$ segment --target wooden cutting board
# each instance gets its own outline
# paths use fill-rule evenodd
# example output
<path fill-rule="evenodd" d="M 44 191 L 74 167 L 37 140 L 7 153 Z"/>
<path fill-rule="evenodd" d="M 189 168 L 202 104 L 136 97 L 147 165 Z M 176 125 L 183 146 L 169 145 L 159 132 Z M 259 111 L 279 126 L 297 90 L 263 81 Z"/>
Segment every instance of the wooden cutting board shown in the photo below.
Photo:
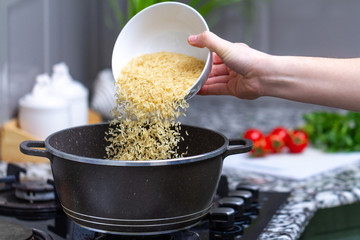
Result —
<path fill-rule="evenodd" d="M 0 132 L 1 136 L 0 145 L 0 160 L 6 162 L 18 163 L 19 162 L 44 163 L 49 163 L 49 159 L 45 158 L 26 155 L 21 153 L 19 147 L 20 143 L 27 140 L 38 140 L 30 134 L 20 128 L 17 119 L 12 119 L 3 125 Z M 102 121 L 101 116 L 90 109 L 89 114 L 89 124 L 99 123 Z"/>

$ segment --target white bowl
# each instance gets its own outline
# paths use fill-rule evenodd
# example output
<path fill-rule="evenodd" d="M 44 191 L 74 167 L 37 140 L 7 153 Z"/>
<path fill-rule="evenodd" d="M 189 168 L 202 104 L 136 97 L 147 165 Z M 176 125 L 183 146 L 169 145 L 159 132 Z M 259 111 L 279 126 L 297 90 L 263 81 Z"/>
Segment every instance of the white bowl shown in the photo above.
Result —
<path fill-rule="evenodd" d="M 194 9 L 186 4 L 175 2 L 165 2 L 156 4 L 144 9 L 128 21 L 120 33 L 115 43 L 112 58 L 112 71 L 115 79 L 117 79 L 123 67 L 133 58 L 146 53 L 153 53 L 162 51 L 175 52 L 195 57 L 205 62 L 204 68 L 197 82 L 192 86 L 186 99 L 189 99 L 197 93 L 205 82 L 211 70 L 213 60 L 211 52 L 206 48 L 197 48 L 190 45 L 187 41 L 188 35 L 198 34 L 209 29 L 203 17 Z"/>

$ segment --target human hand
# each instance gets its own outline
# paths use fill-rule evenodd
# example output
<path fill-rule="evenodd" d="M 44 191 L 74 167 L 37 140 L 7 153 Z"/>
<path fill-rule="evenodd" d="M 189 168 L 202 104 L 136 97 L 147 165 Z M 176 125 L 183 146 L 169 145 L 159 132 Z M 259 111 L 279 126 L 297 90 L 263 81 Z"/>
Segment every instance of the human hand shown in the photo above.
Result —
<path fill-rule="evenodd" d="M 214 61 L 211 72 L 208 79 L 201 89 L 198 94 L 203 95 L 232 95 L 244 99 L 254 99 L 263 95 L 259 79 L 266 73 L 266 67 L 261 67 L 267 65 L 262 65 L 266 60 L 269 55 L 258 51 L 251 48 L 245 44 L 239 43 L 232 43 L 225 40 L 208 31 L 206 31 L 200 34 L 189 36 L 188 41 L 192 46 L 203 48 L 203 47 L 207 47 L 210 51 L 214 52 Z"/>
<path fill-rule="evenodd" d="M 211 72 L 208 79 L 199 92 L 202 95 L 232 95 L 244 99 L 255 99 L 261 96 L 270 96 L 295 101 L 320 105 L 344 109 L 357 112 L 360 112 L 360 94 L 358 94 L 360 87 L 360 58 L 328 58 L 293 56 L 283 56 L 269 55 L 251 48 L 245 44 L 229 42 L 208 31 L 206 31 L 200 34 L 189 36 L 188 41 L 192 46 L 203 48 L 205 47 L 214 53 L 214 61 Z"/>

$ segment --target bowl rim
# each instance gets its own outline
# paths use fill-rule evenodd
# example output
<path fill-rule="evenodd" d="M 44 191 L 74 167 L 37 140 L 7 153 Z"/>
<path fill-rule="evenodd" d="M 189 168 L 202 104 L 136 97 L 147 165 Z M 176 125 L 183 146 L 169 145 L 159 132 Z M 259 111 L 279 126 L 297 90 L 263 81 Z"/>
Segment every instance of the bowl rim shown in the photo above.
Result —
<path fill-rule="evenodd" d="M 204 31 L 208 31 L 210 30 L 207 23 L 204 18 L 197 10 L 190 6 L 184 3 L 178 2 L 161 2 L 149 6 L 145 8 L 140 11 L 129 20 L 121 30 L 118 35 L 114 43 L 111 60 L 111 68 L 113 77 L 115 82 L 117 81 L 117 77 L 114 71 L 115 67 L 114 66 L 115 52 L 115 48 L 116 44 L 120 38 L 123 31 L 129 25 L 140 15 L 144 13 L 144 12 L 163 5 L 175 5 L 180 6 L 186 8 L 190 10 L 194 13 L 196 14 L 203 24 L 205 28 Z M 189 91 L 185 99 L 189 99 L 193 96 L 189 96 L 190 90 L 194 88 L 199 82 L 200 80 L 204 78 L 204 75 L 210 73 L 211 67 L 213 63 L 213 57 L 212 53 L 209 49 L 208 51 L 205 63 L 202 71 L 200 75 L 196 81 L 194 83 L 188 90 Z M 120 71 L 121 73 L 121 68 Z"/>

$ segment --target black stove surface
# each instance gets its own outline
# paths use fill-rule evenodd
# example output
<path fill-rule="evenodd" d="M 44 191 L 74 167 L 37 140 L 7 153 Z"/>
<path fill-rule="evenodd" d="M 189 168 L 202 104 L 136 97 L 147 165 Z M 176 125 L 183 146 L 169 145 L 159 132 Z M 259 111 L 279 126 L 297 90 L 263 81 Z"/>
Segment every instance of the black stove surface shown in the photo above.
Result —
<path fill-rule="evenodd" d="M 69 219 L 62 210 L 58 208 L 57 200 L 44 201 L 38 202 L 21 200 L 17 200 L 11 195 L 15 192 L 11 187 L 14 181 L 19 182 L 18 174 L 13 177 L 8 175 L 5 179 L 0 179 L 0 240 L 10 239 L 14 240 L 41 239 L 64 240 L 130 240 L 219 240 L 223 239 L 230 240 L 254 240 L 259 236 L 276 212 L 286 201 L 289 195 L 287 192 L 264 192 L 260 191 L 258 186 L 240 182 L 234 191 L 229 191 L 226 175 L 221 177 L 212 209 L 208 216 L 198 224 L 188 229 L 166 234 L 154 236 L 125 236 L 102 233 L 98 233 L 84 228 L 76 224 Z M 15 231 L 24 232 L 27 236 L 32 233 L 30 237 L 25 237 L 9 238 L 12 233 L 15 237 Z"/>
<path fill-rule="evenodd" d="M 45 220 L 22 220 L 15 217 L 0 215 L 0 221 L 7 221 L 20 224 L 29 228 L 42 231 L 47 233 L 55 240 L 109 240 L 126 240 L 130 239 L 135 240 L 139 239 L 146 240 L 159 239 L 170 240 L 205 240 L 230 239 L 253 240 L 257 238 L 267 225 L 276 212 L 286 200 L 290 193 L 268 192 L 260 192 L 259 197 L 259 202 L 260 208 L 258 216 L 253 218 L 251 223 L 249 226 L 243 227 L 243 234 L 237 235 L 231 238 L 231 230 L 223 231 L 214 231 L 209 229 L 209 224 L 208 220 L 205 220 L 194 227 L 189 229 L 169 234 L 165 234 L 160 236 L 121 236 L 96 233 L 76 225 L 66 217 L 64 213 L 58 213 L 55 217 Z M 0 233 L 0 240 L 3 239 Z"/>
<path fill-rule="evenodd" d="M 289 192 L 278 193 L 280 192 L 259 192 L 258 203 L 258 214 L 251 216 L 251 223 L 244 223 L 244 221 L 236 222 L 232 228 L 224 230 L 211 229 L 209 219 L 206 219 L 195 226 L 189 229 L 168 234 L 153 236 L 126 236 L 97 233 L 87 230 L 76 225 L 73 229 L 73 240 L 93 239 L 96 240 L 160 240 L 236 240 L 240 239 L 243 240 L 254 240 L 259 236 L 276 212 L 286 201 L 289 195 Z"/>

